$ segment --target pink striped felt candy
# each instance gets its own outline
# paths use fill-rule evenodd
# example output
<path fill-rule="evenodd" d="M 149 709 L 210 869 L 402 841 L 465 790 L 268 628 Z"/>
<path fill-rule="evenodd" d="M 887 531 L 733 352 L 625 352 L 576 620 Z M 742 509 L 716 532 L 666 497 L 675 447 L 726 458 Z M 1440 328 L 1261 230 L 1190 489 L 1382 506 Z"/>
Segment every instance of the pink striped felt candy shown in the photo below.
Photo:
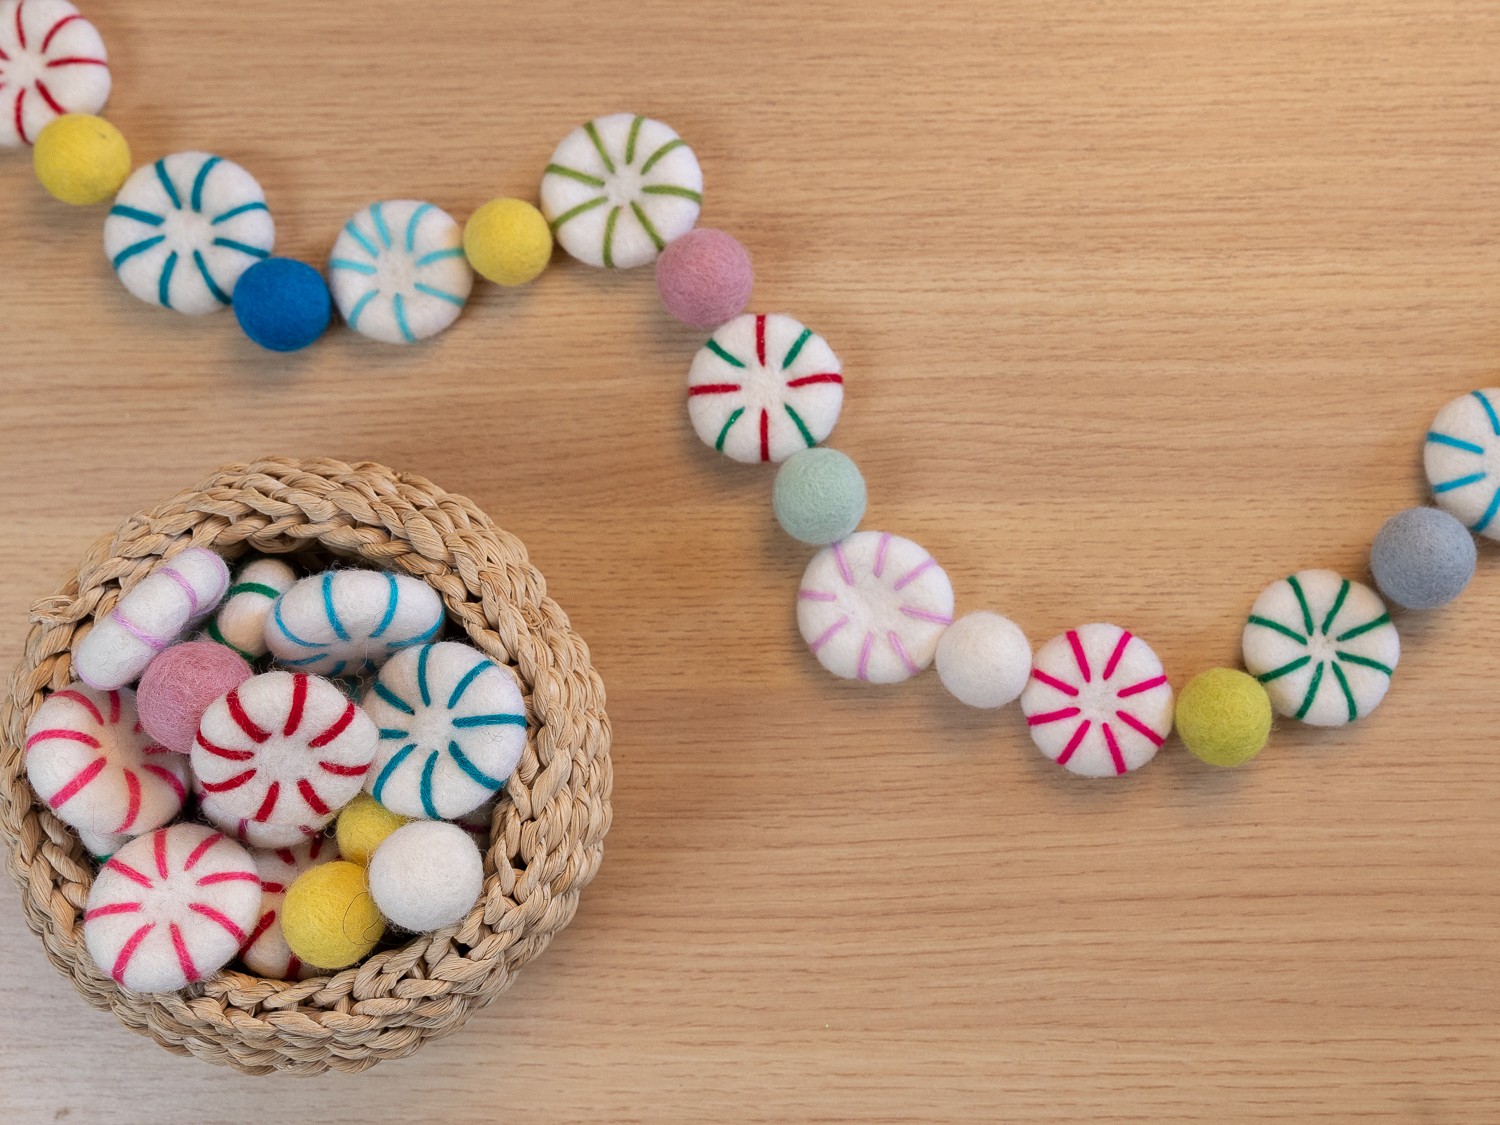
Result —
<path fill-rule="evenodd" d="M 257 850 L 251 853 L 261 882 L 262 897 L 259 918 L 240 952 L 240 958 L 251 972 L 270 979 L 297 980 L 319 975 L 319 970 L 300 961 L 290 950 L 282 933 L 281 911 L 287 889 L 296 877 L 310 868 L 339 858 L 339 848 L 332 838 L 320 834 L 295 847 Z"/>

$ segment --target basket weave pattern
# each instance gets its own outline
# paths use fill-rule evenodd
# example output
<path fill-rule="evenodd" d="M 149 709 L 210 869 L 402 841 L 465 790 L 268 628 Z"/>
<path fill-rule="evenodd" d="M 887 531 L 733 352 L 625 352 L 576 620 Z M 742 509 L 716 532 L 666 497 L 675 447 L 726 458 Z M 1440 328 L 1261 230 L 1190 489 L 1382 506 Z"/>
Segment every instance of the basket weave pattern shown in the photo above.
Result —
<path fill-rule="evenodd" d="M 251 1073 L 358 1071 L 460 1028 L 572 919 L 580 891 L 596 875 L 610 821 L 610 733 L 603 687 L 580 640 L 517 541 L 469 502 L 422 479 L 370 463 L 272 458 L 222 469 L 197 486 L 126 520 L 115 534 L 96 543 L 58 593 L 35 604 L 22 658 L 0 708 L 0 822 L 29 926 L 42 937 L 48 957 L 94 1007 L 112 1009 L 127 1026 L 168 1048 Z M 272 981 L 229 970 L 181 993 L 149 995 L 124 991 L 94 965 L 84 947 L 81 922 L 93 871 L 76 835 L 37 800 L 26 779 L 22 760 L 25 728 L 45 693 L 71 681 L 71 652 L 89 626 L 159 562 L 190 546 L 210 547 L 232 560 L 247 551 L 358 563 L 424 579 L 443 597 L 450 632 L 516 670 L 527 703 L 528 746 L 496 809 L 481 899 L 462 923 L 376 954 L 352 969 L 302 982 Z"/>

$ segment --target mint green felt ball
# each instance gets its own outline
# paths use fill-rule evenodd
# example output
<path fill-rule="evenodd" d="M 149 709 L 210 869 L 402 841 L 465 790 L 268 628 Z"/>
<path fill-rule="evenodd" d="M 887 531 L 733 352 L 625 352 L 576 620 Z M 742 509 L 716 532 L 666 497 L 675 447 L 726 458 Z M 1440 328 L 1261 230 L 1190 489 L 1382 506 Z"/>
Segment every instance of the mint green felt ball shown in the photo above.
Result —
<path fill-rule="evenodd" d="M 858 466 L 844 454 L 831 448 L 815 447 L 794 454 L 783 462 L 776 476 L 773 491 L 773 506 L 778 522 L 789 535 L 803 543 L 822 546 L 844 539 L 857 528 L 866 508 L 866 487 Z"/>

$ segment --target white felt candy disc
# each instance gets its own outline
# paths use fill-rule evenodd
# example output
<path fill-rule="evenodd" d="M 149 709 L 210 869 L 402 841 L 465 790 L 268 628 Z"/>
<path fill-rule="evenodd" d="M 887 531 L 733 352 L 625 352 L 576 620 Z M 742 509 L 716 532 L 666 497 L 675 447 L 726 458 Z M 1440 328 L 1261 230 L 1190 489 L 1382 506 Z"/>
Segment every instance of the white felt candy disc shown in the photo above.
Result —
<path fill-rule="evenodd" d="M 1263 683 L 1277 712 L 1317 726 L 1339 726 L 1371 713 L 1384 697 L 1400 655 L 1400 639 L 1379 596 L 1367 586 L 1346 580 L 1331 570 L 1307 570 L 1271 585 L 1255 600 L 1241 643 L 1246 669 Z"/>
<path fill-rule="evenodd" d="M 377 669 L 396 651 L 432 640 L 442 628 L 443 606 L 435 590 L 420 579 L 369 570 L 329 571 L 300 580 L 277 601 L 265 630 L 270 653 L 282 664 L 332 677 Z"/>
<path fill-rule="evenodd" d="M 1471 392 L 1448 403 L 1438 414 L 1427 437 L 1424 453 L 1426 475 L 1437 503 L 1476 532 L 1492 539 L 1500 539 L 1500 461 L 1500 387 Z"/>
<path fill-rule="evenodd" d="M 338 847 L 333 839 L 320 835 L 296 847 L 260 850 L 251 853 L 261 882 L 262 895 L 259 918 L 240 952 L 240 958 L 250 971 L 267 978 L 285 980 L 305 979 L 319 974 L 319 969 L 304 964 L 290 952 L 282 931 L 281 911 L 287 889 L 297 876 L 310 868 L 339 858 Z"/>
<path fill-rule="evenodd" d="M 441 332 L 457 319 L 471 292 L 473 276 L 463 250 L 461 229 L 452 217 L 432 204 L 408 200 L 376 202 L 349 220 L 334 244 L 328 267 L 330 290 L 344 320 L 359 333 L 387 343 L 410 344 Z"/>
<path fill-rule="evenodd" d="M 210 313 L 229 305 L 237 280 L 252 264 L 271 255 L 276 231 L 260 185 L 243 167 L 211 154 L 190 151 L 175 153 L 136 170 L 123 186 L 104 225 L 104 248 L 124 286 L 140 300 L 188 314 Z"/>
<path fill-rule="evenodd" d="M 707 444 L 740 462 L 780 462 L 795 452 L 818 444 L 832 432 L 844 401 L 841 364 L 824 339 L 790 317 L 780 314 L 758 315 L 745 314 L 719 328 L 694 358 L 688 377 L 688 412 L 698 436 Z"/>
<path fill-rule="evenodd" d="M 100 691 L 79 683 L 49 695 L 36 710 L 27 728 L 24 757 L 31 786 L 61 820 L 94 837 L 138 835 L 171 820 L 180 810 L 186 795 L 188 775 L 186 759 L 154 743 L 138 722 L 134 693 L 128 690 Z"/>
<path fill-rule="evenodd" d="M 666 245 L 693 228 L 701 208 L 703 177 L 696 156 L 675 131 L 662 122 L 626 113 L 597 118 L 568 135 L 557 147 L 543 177 L 540 193 L 541 208 L 561 246 L 573 257 L 591 266 L 624 269 L 651 263 Z"/>
<path fill-rule="evenodd" d="M 876 683 L 899 683 L 930 665 L 943 631 L 952 621 L 954 594 L 948 577 L 927 552 L 914 542 L 887 533 L 859 532 L 818 552 L 806 569 L 798 595 L 797 619 L 801 634 L 820 663 L 836 676 Z"/>
<path fill-rule="evenodd" d="M 263 824 L 296 825 L 326 823 L 362 786 L 375 751 L 377 732 L 369 718 L 332 683 L 303 673 L 271 672 L 249 679 L 213 703 L 204 714 L 190 755 L 199 788 L 216 799 L 219 815 Z"/>
<path fill-rule="evenodd" d="M 280 559 L 262 558 L 253 560 L 238 571 L 216 615 L 205 630 L 210 638 L 233 648 L 249 661 L 266 654 L 265 628 L 276 599 L 293 585 L 296 579 L 294 570 Z"/>
<path fill-rule="evenodd" d="M 254 820 L 251 815 L 240 815 L 231 793 L 227 802 L 219 795 L 204 792 L 200 786 L 195 786 L 198 799 L 198 807 L 203 819 L 231 836 L 245 846 L 258 849 L 274 849 L 300 846 L 322 835 L 333 817 L 317 818 L 313 823 L 295 824 L 279 824 Z"/>
<path fill-rule="evenodd" d="M 1152 759 L 1171 731 L 1173 717 L 1173 693 L 1158 657 L 1146 644 L 1116 625 L 1098 623 L 1084 625 L 1052 639 L 1036 653 L 1032 677 L 1019 700 L 1035 743 L 1046 756 L 1076 774 L 1093 777 L 1111 777 L 1136 769 Z"/>
<path fill-rule="evenodd" d="M 446 642 L 404 651 L 389 661 L 364 697 L 363 707 L 380 730 L 380 745 L 365 788 L 390 811 L 413 817 L 450 820 L 473 811 L 492 797 L 518 765 L 527 740 L 523 699 L 513 674 L 468 645 Z"/>
<path fill-rule="evenodd" d="M 77 8 L 65 0 L 8 0 L 0 5 L 0 147 L 34 143 L 41 130 L 56 117 L 64 113 L 97 114 L 107 102 L 111 88 L 111 76 L 104 45 L 95 27 L 81 16 Z"/>
<path fill-rule="evenodd" d="M 206 978 L 233 959 L 257 920 L 262 894 L 259 875 L 245 849 L 209 827 L 183 823 L 164 828 L 130 842 L 103 865 L 90 891 L 83 926 L 86 945 L 97 966 L 128 990 L 150 992 L 172 991 Z"/>

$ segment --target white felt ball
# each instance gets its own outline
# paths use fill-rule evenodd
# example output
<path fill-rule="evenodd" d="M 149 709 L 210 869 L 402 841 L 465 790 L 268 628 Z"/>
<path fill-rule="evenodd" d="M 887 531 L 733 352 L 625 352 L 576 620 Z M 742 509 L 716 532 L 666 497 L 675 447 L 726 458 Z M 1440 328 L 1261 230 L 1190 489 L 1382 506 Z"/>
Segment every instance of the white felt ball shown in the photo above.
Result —
<path fill-rule="evenodd" d="M 262 896 L 259 918 L 240 952 L 240 959 L 251 972 L 270 979 L 299 980 L 319 975 L 319 970 L 300 961 L 288 947 L 281 926 L 281 911 L 287 889 L 299 874 L 313 867 L 339 858 L 339 850 L 333 838 L 319 835 L 296 847 L 256 850 L 251 853 L 261 882 Z"/>
<path fill-rule="evenodd" d="M 238 571 L 216 615 L 208 624 L 205 631 L 211 639 L 235 649 L 249 661 L 267 653 L 265 633 L 275 600 L 288 590 L 297 581 L 294 569 L 280 559 L 260 558 L 251 561 Z"/>
<path fill-rule="evenodd" d="M 370 893 L 381 913 L 396 927 L 422 934 L 451 925 L 465 917 L 480 897 L 483 880 L 483 859 L 473 839 L 463 828 L 445 821 L 411 821 L 388 836 L 375 850 L 368 868 Z"/>
<path fill-rule="evenodd" d="M 0 147 L 33 144 L 44 127 L 61 114 L 96 114 L 106 105 L 111 88 L 111 75 L 104 44 L 94 25 L 83 19 L 77 8 L 66 0 L 7 0 L 0 4 Z"/>
<path fill-rule="evenodd" d="M 395 651 L 434 640 L 443 625 L 443 608 L 436 590 L 421 580 L 380 571 L 351 569 L 329 571 L 302 579 L 278 599 L 266 624 L 266 638 L 271 655 L 281 664 L 332 678 L 378 669 Z"/>
<path fill-rule="evenodd" d="M 324 825 L 361 789 L 375 751 L 377 732 L 371 720 L 331 682 L 305 674 L 277 671 L 253 677 L 211 704 L 204 714 L 190 755 L 199 790 L 217 800 L 216 812 L 236 828 L 240 819 L 279 825 Z"/>
<path fill-rule="evenodd" d="M 921 546 L 905 538 L 874 531 L 857 533 L 820 551 L 807 566 L 798 595 L 797 619 L 801 634 L 820 663 L 836 676 L 876 683 L 896 683 L 918 673 L 932 662 L 942 633 L 952 622 L 954 595 L 947 575 Z"/>
<path fill-rule="evenodd" d="M 1371 713 L 1384 698 L 1400 655 L 1400 639 L 1381 598 L 1368 586 L 1348 581 L 1332 570 L 1304 570 L 1271 585 L 1256 599 L 1243 633 L 1242 648 L 1246 670 L 1262 683 L 1278 713 L 1317 726 L 1340 726 Z"/>
<path fill-rule="evenodd" d="M 664 247 L 694 227 L 702 203 L 703 176 L 695 154 L 672 128 L 659 121 L 622 112 L 595 119 L 568 135 L 557 147 L 545 171 L 540 190 L 541 209 L 561 246 L 574 258 L 591 266 L 624 269 L 652 263 Z"/>
<path fill-rule="evenodd" d="M 139 835 L 171 820 L 180 811 L 187 792 L 188 774 L 186 759 L 155 743 L 139 724 L 134 693 L 125 688 L 106 692 L 75 683 L 48 696 L 37 709 L 27 727 L 24 755 L 28 779 L 36 793 L 59 818 L 81 832 L 103 837 Z"/>
<path fill-rule="evenodd" d="M 1437 415 L 1428 434 L 1424 451 L 1425 472 L 1437 503 L 1473 531 L 1490 539 L 1500 539 L 1500 462 L 1500 388 L 1479 389 L 1448 402 Z"/>
<path fill-rule="evenodd" d="M 138 678 L 155 655 L 176 642 L 216 607 L 228 587 L 229 571 L 223 559 L 212 551 L 193 547 L 156 566 L 151 573 L 120 597 L 112 612 L 95 623 L 73 654 L 73 669 L 87 685 L 106 690 L 122 687 Z"/>
<path fill-rule="evenodd" d="M 98 967 L 126 989 L 145 992 L 173 991 L 204 979 L 227 964 L 245 943 L 258 917 L 262 895 L 259 875 L 247 850 L 218 832 L 201 825 L 183 823 L 161 829 L 131 841 L 103 865 L 90 890 L 83 925 L 86 946 Z"/>
<path fill-rule="evenodd" d="M 450 820 L 474 810 L 492 797 L 518 765 L 526 744 L 524 701 L 513 673 L 466 644 L 443 642 L 400 652 L 386 664 L 363 698 L 363 706 L 379 730 L 380 744 L 365 786 L 377 802 L 400 815 Z"/>
<path fill-rule="evenodd" d="M 429 203 L 410 200 L 378 201 L 350 219 L 336 240 L 328 263 L 330 292 L 345 322 L 359 333 L 385 343 L 412 344 L 441 332 L 457 319 L 470 294 L 474 277 L 462 246 L 462 230 L 451 216 Z"/>
<path fill-rule="evenodd" d="M 1173 692 L 1161 663 L 1152 649 L 1130 632 L 1110 623 L 1085 624 L 1054 638 L 1036 652 L 1031 679 L 1020 699 L 1034 743 L 1046 756 L 1076 774 L 1091 777 L 1113 777 L 1137 769 L 1151 760 L 1170 733 L 1173 721 Z"/>
<path fill-rule="evenodd" d="M 228 307 L 238 278 L 255 263 L 269 257 L 275 241 L 275 226 L 259 184 L 243 167 L 214 155 L 193 151 L 175 153 L 140 168 L 123 184 L 104 226 L 104 249 L 122 283 L 136 297 L 146 302 L 195 316 Z"/>
<path fill-rule="evenodd" d="M 779 462 L 828 438 L 839 416 L 843 400 L 843 379 L 840 361 L 823 338 L 790 317 L 780 314 L 745 314 L 718 328 L 695 356 L 688 375 L 688 410 L 694 429 L 704 443 L 740 462 Z"/>
<path fill-rule="evenodd" d="M 976 708 L 999 708 L 1018 698 L 1030 678 L 1032 663 L 1031 646 L 1023 631 L 1011 620 L 997 614 L 981 611 L 966 615 L 943 632 L 936 651 L 936 667 L 942 683 L 953 696 L 962 702 Z"/>

